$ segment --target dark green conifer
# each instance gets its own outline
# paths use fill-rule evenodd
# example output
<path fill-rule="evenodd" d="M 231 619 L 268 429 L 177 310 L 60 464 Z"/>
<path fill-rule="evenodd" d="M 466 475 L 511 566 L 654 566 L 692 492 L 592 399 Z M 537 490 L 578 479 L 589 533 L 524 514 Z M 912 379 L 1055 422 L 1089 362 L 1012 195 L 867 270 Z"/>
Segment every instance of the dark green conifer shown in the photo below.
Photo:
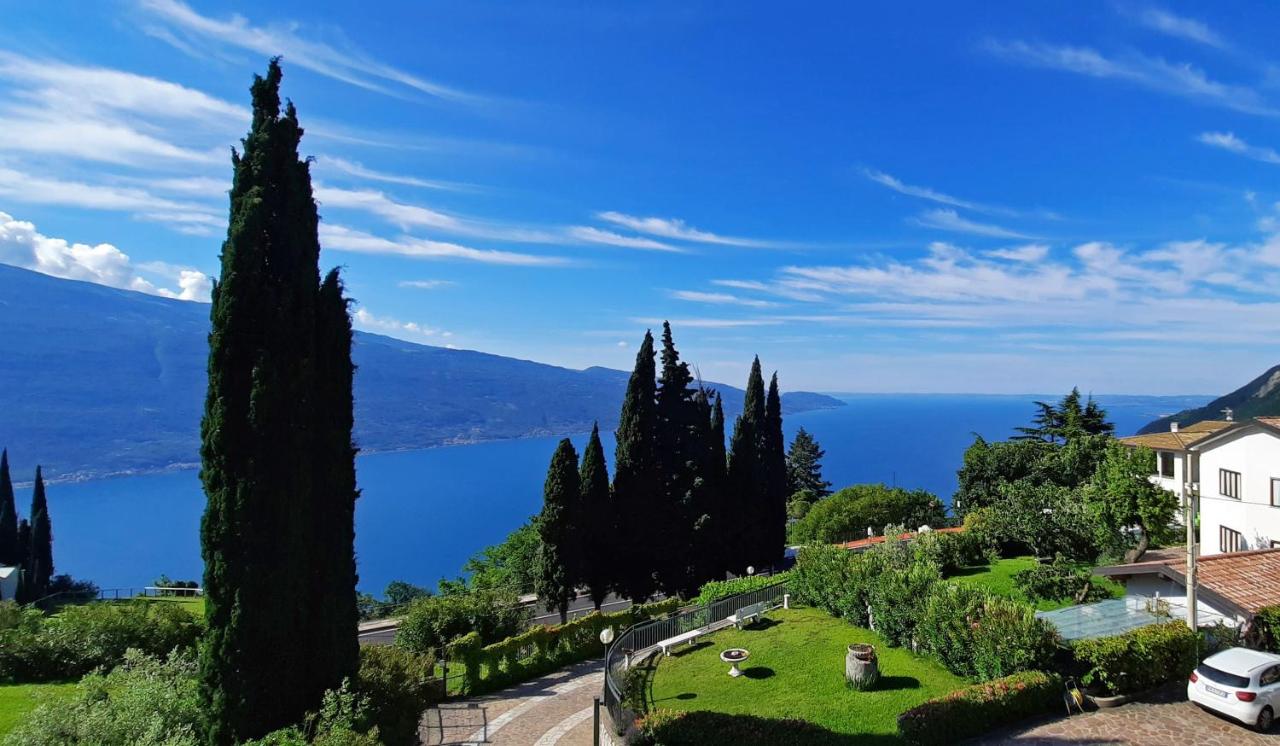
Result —
<path fill-rule="evenodd" d="M 790 497 L 803 492 L 806 500 L 816 500 L 830 495 L 831 483 L 823 478 L 821 461 L 825 453 L 818 443 L 804 427 L 800 427 L 786 456 L 788 483 L 787 490 Z"/>
<path fill-rule="evenodd" d="M 311 188 L 309 162 L 298 158 L 298 148 L 303 132 L 291 102 L 281 110 L 279 63 L 272 59 L 266 78 L 256 77 L 252 87 L 253 119 L 241 153 L 234 152 L 229 226 L 212 300 L 208 391 L 202 429 L 202 480 L 208 501 L 201 528 L 208 633 L 200 660 L 200 692 L 210 743 L 220 746 L 254 738 L 300 720 L 319 706 L 321 694 L 355 673 L 353 548 L 350 509 L 356 494 L 351 462 L 349 325 L 340 283 L 333 274 L 322 286 L 319 275 L 318 215 Z"/>
<path fill-rule="evenodd" d="M 727 529 L 734 526 L 734 506 L 727 475 L 727 462 L 725 420 L 721 396 L 717 393 L 714 397 L 714 404 L 711 410 L 708 437 L 708 465 L 706 471 L 708 482 L 709 508 L 712 536 L 708 537 L 707 546 L 710 556 L 711 580 L 723 579 L 726 572 L 733 569 L 733 550 L 735 543 L 727 535 Z"/>
<path fill-rule="evenodd" d="M 37 600 L 45 596 L 54 570 L 52 546 L 53 536 L 44 482 L 41 467 L 37 466 L 30 513 L 30 535 L 25 576 L 28 598 L 32 600 Z"/>
<path fill-rule="evenodd" d="M 18 564 L 21 569 L 17 594 L 17 602 L 22 603 L 27 603 L 33 600 L 30 596 L 28 590 L 28 583 L 26 578 L 27 570 L 27 564 L 30 552 L 31 542 L 31 527 L 28 519 L 22 519 L 18 522 L 16 548 L 18 559 Z"/>
<path fill-rule="evenodd" d="M 551 460 L 544 486 L 544 502 L 537 524 L 540 541 L 535 578 L 535 592 L 543 605 L 560 613 L 561 623 L 566 623 L 569 604 L 574 599 L 577 571 L 575 556 L 578 552 L 575 524 L 577 509 L 581 496 L 577 453 L 568 438 L 561 440 Z"/>
<path fill-rule="evenodd" d="M 764 428 L 761 440 L 761 458 L 764 475 L 762 503 L 763 507 L 763 525 L 762 562 L 770 566 L 781 560 L 785 552 L 786 542 L 787 502 L 788 498 L 785 445 L 783 432 L 780 395 L 776 371 L 771 379 L 766 398 Z"/>
<path fill-rule="evenodd" d="M 593 430 L 583 453 L 579 477 L 581 493 L 579 522 L 575 529 L 576 537 L 575 543 L 582 548 L 579 581 L 587 587 L 595 609 L 599 610 L 609 592 L 612 579 L 611 572 L 614 562 L 613 545 L 616 529 L 605 454 L 599 435 L 598 424 L 593 424 Z"/>
<path fill-rule="evenodd" d="M 663 517 L 656 511 L 662 484 L 659 474 L 656 447 L 657 420 L 654 340 L 650 332 L 646 331 L 624 398 L 616 438 L 613 494 L 618 516 L 617 547 L 615 554 L 615 588 L 622 595 L 638 603 L 647 599 L 656 591 L 655 570 L 656 559 L 652 545 L 653 526 L 661 525 Z"/>
<path fill-rule="evenodd" d="M 728 532 L 728 570 L 737 575 L 745 574 L 746 568 L 760 562 L 765 552 L 761 551 L 766 541 L 764 530 L 764 471 L 761 459 L 762 441 L 765 425 L 765 391 L 759 358 L 755 357 L 750 371 L 742 412 L 736 420 L 729 447 L 727 483 L 728 497 L 727 511 L 732 523 Z"/>
<path fill-rule="evenodd" d="M 22 557 L 18 550 L 17 541 L 18 521 L 15 497 L 6 450 L 0 452 L 0 566 L 16 566 L 21 563 Z"/>
<path fill-rule="evenodd" d="M 662 366 L 656 394 L 657 410 L 657 457 L 661 483 L 657 509 L 665 516 L 662 531 L 651 535 L 660 584 L 668 595 L 689 595 L 696 590 L 693 528 L 700 515 L 696 508 L 694 494 L 704 459 L 705 438 L 699 427 L 700 413 L 694 398 L 695 392 L 690 386 L 693 380 L 688 364 L 681 361 L 673 340 L 670 324 L 664 321 L 660 358 Z"/>

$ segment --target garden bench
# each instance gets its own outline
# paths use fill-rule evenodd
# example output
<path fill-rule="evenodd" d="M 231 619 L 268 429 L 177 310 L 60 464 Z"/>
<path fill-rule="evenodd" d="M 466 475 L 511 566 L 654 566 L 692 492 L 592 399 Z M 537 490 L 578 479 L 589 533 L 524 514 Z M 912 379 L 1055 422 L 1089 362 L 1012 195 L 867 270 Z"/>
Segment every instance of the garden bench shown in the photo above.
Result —
<path fill-rule="evenodd" d="M 671 648 L 686 642 L 692 644 L 696 642 L 698 638 L 705 634 L 708 630 L 700 629 L 691 630 L 656 643 L 664 655 L 670 655 Z"/>
<path fill-rule="evenodd" d="M 761 619 L 766 608 L 766 604 L 763 601 L 758 603 L 749 605 L 738 610 L 728 618 L 735 626 L 740 629 L 753 622 Z"/>

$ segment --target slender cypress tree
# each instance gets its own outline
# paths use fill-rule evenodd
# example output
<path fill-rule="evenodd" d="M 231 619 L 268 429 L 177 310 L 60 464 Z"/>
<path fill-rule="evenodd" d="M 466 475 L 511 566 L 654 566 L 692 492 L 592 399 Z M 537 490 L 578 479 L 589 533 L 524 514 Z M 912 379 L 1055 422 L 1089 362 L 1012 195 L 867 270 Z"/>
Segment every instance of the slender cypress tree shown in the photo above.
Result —
<path fill-rule="evenodd" d="M 657 421 L 657 460 L 661 478 L 660 509 L 666 516 L 664 530 L 652 536 L 658 561 L 659 582 L 668 595 L 687 595 L 696 590 L 693 526 L 699 515 L 694 504 L 694 493 L 703 461 L 705 441 L 699 429 L 699 410 L 694 398 L 695 392 L 690 386 L 693 380 L 688 364 L 681 361 L 674 344 L 670 323 L 664 322 L 660 357 L 662 365 L 656 397 Z"/>
<path fill-rule="evenodd" d="M 695 592 L 704 582 L 723 578 L 721 571 L 722 540 L 718 532 L 719 514 L 724 467 L 723 423 L 720 424 L 720 446 L 717 450 L 714 445 L 715 421 L 715 410 L 711 402 L 714 392 L 700 386 L 695 394 L 696 419 L 693 434 L 697 450 L 696 472 L 694 477 L 689 508 L 691 537 L 689 542 L 692 579 L 690 593 Z"/>
<path fill-rule="evenodd" d="M 783 432 L 780 395 L 776 371 L 771 379 L 766 398 L 764 428 L 761 439 L 761 461 L 765 477 L 763 481 L 764 493 L 762 497 L 763 542 L 761 548 L 763 562 L 771 565 L 782 559 L 785 552 L 786 540 L 787 500 L 788 496 L 785 445 Z"/>
<path fill-rule="evenodd" d="M 30 534 L 26 572 L 28 583 L 28 599 L 37 600 L 47 594 L 50 579 L 53 573 L 52 530 L 41 467 L 37 466 L 30 513 Z"/>
<path fill-rule="evenodd" d="M 21 564 L 22 556 L 18 550 L 17 539 L 18 522 L 15 497 L 6 450 L 0 452 L 0 566 L 15 566 Z"/>
<path fill-rule="evenodd" d="M 652 544 L 653 526 L 660 525 L 663 518 L 655 509 L 662 485 L 656 452 L 656 435 L 657 425 L 654 339 L 647 330 L 625 393 L 616 436 L 613 500 L 617 507 L 618 523 L 614 586 L 619 593 L 637 603 L 648 599 L 656 591 L 655 572 L 656 559 Z"/>
<path fill-rule="evenodd" d="M 200 660 L 200 692 L 210 743 L 218 746 L 251 739 L 294 722 L 318 707 L 321 693 L 355 672 L 356 652 L 344 635 L 354 635 L 354 575 L 351 512 L 355 494 L 350 433 L 350 331 L 340 282 L 331 274 L 322 287 L 319 275 L 318 215 L 310 183 L 309 162 L 298 158 L 298 148 L 303 132 L 291 102 L 281 112 L 279 63 L 272 59 L 266 78 L 256 77 L 252 87 L 253 119 L 241 153 L 234 152 L 229 226 L 212 299 L 208 390 L 202 429 L 202 480 L 208 501 L 201 528 L 208 633 Z"/>
<path fill-rule="evenodd" d="M 582 549 L 580 556 L 580 581 L 587 587 L 595 609 L 599 610 L 607 595 L 612 581 L 610 567 L 613 557 L 612 547 L 616 530 L 605 454 L 599 435 L 598 424 L 593 424 L 593 430 L 583 453 L 579 476 L 581 493 L 579 522 L 575 528 L 574 544 Z"/>
<path fill-rule="evenodd" d="M 21 568 L 17 598 L 20 603 L 27 603 L 33 600 L 30 596 L 28 591 L 27 568 L 31 543 L 31 525 L 27 519 L 21 519 L 18 524 L 17 532 L 16 549 L 18 558 L 18 564 Z"/>
<path fill-rule="evenodd" d="M 728 557 L 729 570 L 738 575 L 745 574 L 745 569 L 763 559 L 761 548 L 764 544 L 764 472 L 761 460 L 761 441 L 765 427 L 765 391 L 759 358 L 755 357 L 751 368 L 744 399 L 743 411 L 736 420 L 729 448 L 727 481 L 730 498 L 729 513 L 732 517 Z"/>
<path fill-rule="evenodd" d="M 571 441 L 567 438 L 561 440 L 551 460 L 544 486 L 544 502 L 537 524 L 540 541 L 535 578 L 535 590 L 541 602 L 549 609 L 557 609 L 562 623 L 566 623 L 569 604 L 575 596 L 575 587 L 578 574 L 575 559 L 577 553 L 575 523 L 577 508 L 581 495 L 577 455 Z"/>
<path fill-rule="evenodd" d="M 734 527 L 734 506 L 730 504 L 732 497 L 727 476 L 727 460 L 724 412 L 720 395 L 716 392 L 710 416 L 708 440 L 708 466 L 705 474 L 708 481 L 709 509 L 712 536 L 707 537 L 707 550 L 713 555 L 710 561 L 712 580 L 723 579 L 726 572 L 734 568 L 732 551 L 735 544 L 729 536 L 729 529 Z"/>

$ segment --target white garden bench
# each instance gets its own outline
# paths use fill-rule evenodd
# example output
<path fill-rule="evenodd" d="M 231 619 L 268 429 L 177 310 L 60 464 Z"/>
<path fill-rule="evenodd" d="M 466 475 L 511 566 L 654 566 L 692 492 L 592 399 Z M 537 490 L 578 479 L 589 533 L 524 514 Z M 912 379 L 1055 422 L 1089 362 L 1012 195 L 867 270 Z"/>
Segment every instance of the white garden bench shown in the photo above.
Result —
<path fill-rule="evenodd" d="M 707 629 L 699 629 L 691 630 L 661 641 L 657 643 L 664 656 L 669 655 L 672 648 L 680 644 L 685 643 L 693 644 L 698 638 L 707 633 Z"/>
<path fill-rule="evenodd" d="M 761 602 L 749 605 L 738 610 L 728 618 L 739 630 L 753 622 L 761 619 L 766 608 L 766 603 Z"/>

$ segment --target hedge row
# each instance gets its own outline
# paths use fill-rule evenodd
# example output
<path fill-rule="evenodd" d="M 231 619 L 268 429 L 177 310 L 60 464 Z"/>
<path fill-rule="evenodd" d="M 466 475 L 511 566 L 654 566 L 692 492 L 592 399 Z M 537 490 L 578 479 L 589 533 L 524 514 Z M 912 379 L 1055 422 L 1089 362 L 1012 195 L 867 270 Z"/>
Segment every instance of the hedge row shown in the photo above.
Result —
<path fill-rule="evenodd" d="M 797 719 L 776 719 L 748 715 L 701 711 L 688 712 L 659 709 L 648 714 L 637 723 L 637 734 L 634 743 L 640 746 L 711 746 L 715 744 L 731 744 L 735 746 L 775 746 L 780 743 L 789 746 L 827 746 L 865 742 L 861 737 L 835 733 L 813 723 Z"/>
<path fill-rule="evenodd" d="M 1089 670 L 1080 678 L 1083 684 L 1094 686 L 1106 695 L 1135 693 L 1148 690 L 1163 683 L 1186 678 L 1196 666 L 1198 637 L 1182 621 L 1170 621 L 1135 629 L 1120 635 L 1076 641 L 1073 647 L 1074 658 Z"/>
<path fill-rule="evenodd" d="M 1035 617 L 1034 610 L 1026 604 L 990 594 L 983 589 L 942 581 L 938 566 L 909 545 L 889 542 L 859 555 L 833 546 L 812 546 L 801 549 L 789 586 L 797 599 L 823 609 L 858 626 L 871 627 L 891 646 L 907 646 L 936 657 L 950 670 L 962 676 L 990 679 L 1047 666 L 1052 660 L 1058 641 L 1056 630 L 1048 623 Z"/>
<path fill-rule="evenodd" d="M 690 603 L 701 606 L 705 606 L 723 598 L 746 593 L 789 580 L 791 570 L 770 576 L 745 576 L 729 580 L 707 582 L 701 587 L 699 595 Z"/>
<path fill-rule="evenodd" d="M 479 634 L 472 632 L 454 641 L 448 648 L 449 659 L 462 662 L 464 669 L 463 691 L 469 695 L 491 691 L 539 676 L 569 664 L 579 662 L 603 654 L 605 647 L 599 640 L 600 631 L 612 627 L 619 631 L 637 622 L 671 613 L 680 606 L 679 598 L 670 598 L 663 601 L 633 606 L 622 611 L 607 613 L 594 612 L 562 625 L 542 625 L 484 647 Z"/>
<path fill-rule="evenodd" d="M 1059 676 L 1038 671 L 1028 671 L 963 688 L 936 699 L 929 700 L 901 714 L 898 719 L 899 734 L 908 742 L 916 744 L 946 744 L 985 733 L 995 728 L 1044 713 L 1061 702 L 1062 684 Z"/>

